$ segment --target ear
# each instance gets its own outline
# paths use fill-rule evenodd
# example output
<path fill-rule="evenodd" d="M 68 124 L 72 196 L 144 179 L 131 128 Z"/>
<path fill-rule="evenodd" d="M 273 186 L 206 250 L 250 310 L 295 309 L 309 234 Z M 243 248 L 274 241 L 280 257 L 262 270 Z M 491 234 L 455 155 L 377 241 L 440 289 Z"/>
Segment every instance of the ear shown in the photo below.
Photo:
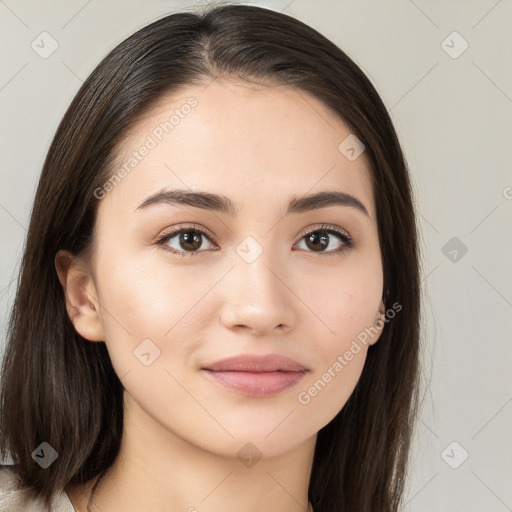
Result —
<path fill-rule="evenodd" d="M 86 266 L 68 251 L 60 250 L 55 257 L 55 265 L 59 280 L 63 288 L 66 302 L 66 308 L 69 316 L 76 330 L 81 336 L 90 341 L 104 341 L 104 336 L 102 320 L 99 310 L 99 304 L 97 293 L 91 273 Z"/>
<path fill-rule="evenodd" d="M 386 309 L 385 306 L 384 301 L 382 301 L 378 310 L 376 318 L 372 329 L 377 329 L 378 333 L 374 335 L 368 343 L 370 345 L 374 345 L 380 338 L 384 329 L 386 323 L 385 320 L 386 316 L 385 313 Z"/>

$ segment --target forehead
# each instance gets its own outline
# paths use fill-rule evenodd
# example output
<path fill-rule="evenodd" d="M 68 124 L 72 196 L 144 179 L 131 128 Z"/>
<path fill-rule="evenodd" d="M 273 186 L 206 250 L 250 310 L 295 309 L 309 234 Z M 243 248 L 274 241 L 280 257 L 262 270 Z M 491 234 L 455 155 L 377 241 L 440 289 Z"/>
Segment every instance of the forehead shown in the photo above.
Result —
<path fill-rule="evenodd" d="M 320 101 L 303 91 L 288 86 L 260 85 L 224 80 L 190 86 L 162 97 L 136 124 L 119 146 L 113 174 L 124 168 L 123 178 L 107 196 L 120 207 L 133 211 L 145 197 L 164 188 L 208 191 L 230 197 L 242 210 L 275 202 L 282 203 L 293 195 L 301 195 L 327 190 L 335 190 L 354 195 L 364 203 L 373 220 L 375 211 L 369 165 L 364 151 L 356 160 L 349 160 L 340 149 L 340 144 L 351 135 L 351 130 L 336 114 Z"/>

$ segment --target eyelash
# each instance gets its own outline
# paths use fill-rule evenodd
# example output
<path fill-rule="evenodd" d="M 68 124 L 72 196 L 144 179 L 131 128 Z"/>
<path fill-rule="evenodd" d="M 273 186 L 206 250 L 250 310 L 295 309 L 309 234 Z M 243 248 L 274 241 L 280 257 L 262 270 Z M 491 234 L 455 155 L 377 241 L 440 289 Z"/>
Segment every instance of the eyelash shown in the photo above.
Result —
<path fill-rule="evenodd" d="M 164 245 L 177 234 L 193 232 L 200 233 L 210 240 L 213 236 L 198 225 L 184 226 L 180 224 L 175 228 L 170 231 L 165 232 L 156 239 L 154 243 L 163 249 L 173 254 L 183 256 L 181 257 L 195 256 L 204 251 L 187 252 L 185 251 L 178 251 Z M 336 226 L 327 224 L 323 224 L 314 229 L 305 232 L 301 234 L 300 241 L 307 236 L 319 232 L 325 232 L 336 236 L 344 243 L 341 247 L 335 250 L 317 253 L 323 256 L 329 256 L 342 253 L 350 249 L 354 246 L 354 241 L 348 234 Z M 314 251 L 305 251 L 309 253 Z"/>

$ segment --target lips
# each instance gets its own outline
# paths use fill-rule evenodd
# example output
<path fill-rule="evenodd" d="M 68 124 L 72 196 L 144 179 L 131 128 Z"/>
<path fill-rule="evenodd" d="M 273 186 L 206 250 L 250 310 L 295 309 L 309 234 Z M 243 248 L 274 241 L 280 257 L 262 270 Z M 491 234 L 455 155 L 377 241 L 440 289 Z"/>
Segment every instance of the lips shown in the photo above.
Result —
<path fill-rule="evenodd" d="M 263 355 L 265 356 L 245 355 L 237 356 L 221 360 L 201 369 L 205 376 L 210 380 L 221 384 L 236 392 L 253 397 L 267 397 L 278 393 L 294 386 L 302 379 L 309 370 L 304 366 L 290 358 L 276 354 Z"/>
<path fill-rule="evenodd" d="M 301 372 L 308 371 L 308 369 L 296 361 L 287 357 L 277 354 L 270 354 L 261 356 L 245 354 L 224 359 L 207 366 L 203 369 L 214 371 L 230 371 L 253 372 L 276 372 L 274 371 Z"/>

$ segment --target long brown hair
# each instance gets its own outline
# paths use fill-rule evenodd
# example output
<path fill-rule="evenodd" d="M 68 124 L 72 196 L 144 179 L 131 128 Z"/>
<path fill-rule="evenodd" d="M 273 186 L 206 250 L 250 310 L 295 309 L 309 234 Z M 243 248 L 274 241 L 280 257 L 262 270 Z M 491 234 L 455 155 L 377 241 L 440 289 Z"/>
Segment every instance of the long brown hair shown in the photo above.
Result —
<path fill-rule="evenodd" d="M 105 57 L 80 88 L 59 125 L 43 166 L 35 198 L 14 302 L 8 326 L 8 340 L 2 367 L 0 446 L 2 456 L 11 455 L 18 477 L 46 500 L 70 483 L 83 483 L 107 471 L 119 452 L 123 424 L 123 386 L 114 371 L 104 342 L 89 343 L 76 332 L 66 311 L 64 294 L 53 263 L 60 248 L 82 256 L 90 249 L 98 199 L 93 192 L 112 176 L 115 151 L 130 129 L 163 95 L 191 85 L 222 77 L 293 86 L 314 96 L 332 109 L 364 144 L 371 171 L 382 256 L 386 305 L 401 304 L 402 311 L 386 324 L 379 342 L 369 347 L 363 373 L 346 405 L 318 434 L 308 495 L 316 512 L 396 512 L 401 505 L 411 440 L 418 407 L 420 326 L 420 292 L 417 232 L 412 190 L 405 159 L 385 105 L 364 73 L 342 50 L 311 27 L 287 15 L 264 8 L 226 3 L 192 12 L 175 13 L 155 21 L 124 40 Z M 43 469 L 32 459 L 33 450 L 46 440 L 59 454 L 49 469 Z"/>

